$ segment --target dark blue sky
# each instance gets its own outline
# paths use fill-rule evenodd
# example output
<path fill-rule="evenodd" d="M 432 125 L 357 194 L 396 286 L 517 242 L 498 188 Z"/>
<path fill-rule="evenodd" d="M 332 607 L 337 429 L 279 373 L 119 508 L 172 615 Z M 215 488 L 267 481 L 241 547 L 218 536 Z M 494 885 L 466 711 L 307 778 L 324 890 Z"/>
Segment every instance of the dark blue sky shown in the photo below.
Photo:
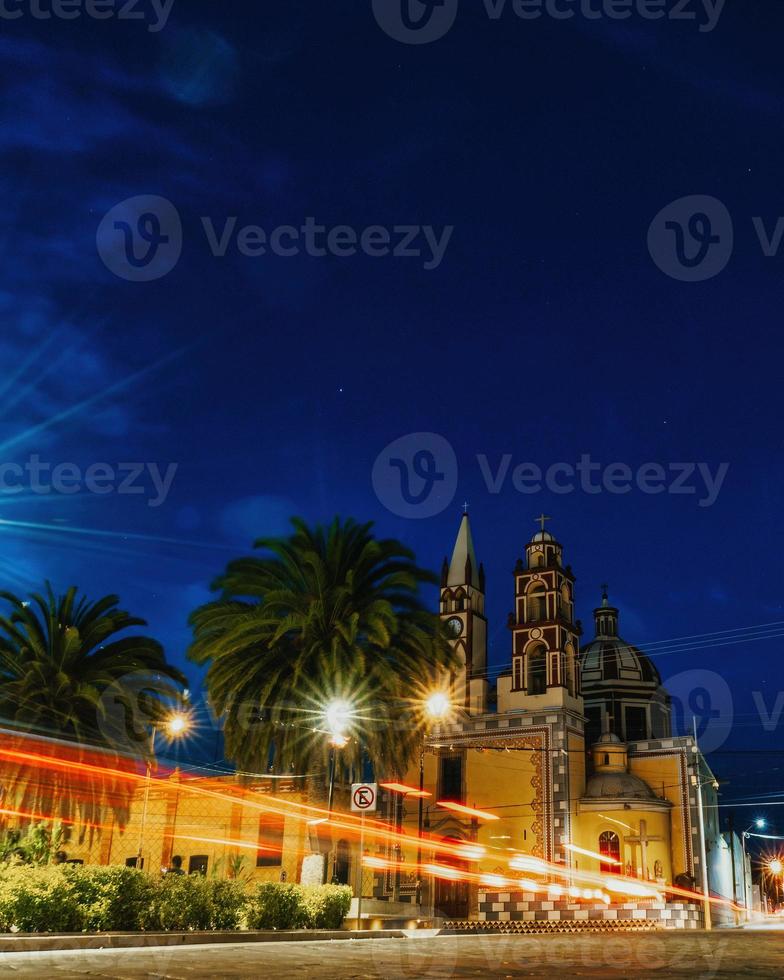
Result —
<path fill-rule="evenodd" d="M 765 257 L 751 219 L 760 215 L 770 233 L 784 210 L 780 42 L 784 18 L 775 2 L 729 3 L 711 33 L 690 22 L 630 20 L 489 20 L 482 3 L 462 0 L 454 27 L 434 44 L 404 45 L 382 32 L 365 0 L 286 4 L 176 0 L 166 27 L 153 33 L 140 22 L 20 19 L 2 23 L 3 262 L 0 391 L 2 462 L 145 463 L 179 467 L 164 504 L 150 507 L 151 494 L 3 494 L 0 518 L 44 527 L 1 525 L 3 585 L 21 591 L 48 579 L 94 592 L 117 591 L 181 663 L 188 640 L 186 617 L 225 562 L 261 534 L 283 532 L 293 512 L 315 521 L 350 513 L 405 541 L 434 569 L 451 549 L 464 498 L 470 502 L 475 540 L 487 570 L 493 663 L 507 658 L 512 566 L 545 509 L 578 577 L 578 608 L 587 626 L 604 579 L 621 611 L 624 636 L 639 644 L 736 628 L 742 641 L 668 653 L 657 660 L 665 679 L 691 669 L 720 674 L 732 689 L 733 727 L 723 748 L 762 750 L 752 755 L 716 755 L 715 767 L 734 775 L 727 797 L 782 789 L 782 725 L 764 730 L 751 693 L 759 690 L 771 712 L 783 680 L 780 637 L 745 642 L 743 628 L 782 621 L 781 315 L 784 255 Z M 268 229 L 314 218 L 325 226 L 455 226 L 442 263 L 427 271 L 421 258 L 403 258 L 210 255 L 201 218 L 220 226 L 229 217 Z M 544 467 L 590 455 L 596 462 L 730 464 L 715 505 L 699 507 L 700 494 L 517 493 L 510 483 L 489 494 L 475 458 L 484 453 L 495 468 L 502 454 Z M 454 501 L 439 514 L 421 521 L 397 517 L 382 505 L 370 484 L 374 460 L 392 439 L 420 431 L 439 433 L 454 447 L 460 472 Z M 96 250 L 97 225 L 118 202 L 144 193 L 171 200 L 183 222 L 183 255 L 168 276 L 142 284 L 113 276 Z M 677 282 L 654 265 L 646 241 L 652 218 L 672 200 L 699 193 L 722 200 L 734 222 L 734 251 L 724 271 L 705 282 Z"/>

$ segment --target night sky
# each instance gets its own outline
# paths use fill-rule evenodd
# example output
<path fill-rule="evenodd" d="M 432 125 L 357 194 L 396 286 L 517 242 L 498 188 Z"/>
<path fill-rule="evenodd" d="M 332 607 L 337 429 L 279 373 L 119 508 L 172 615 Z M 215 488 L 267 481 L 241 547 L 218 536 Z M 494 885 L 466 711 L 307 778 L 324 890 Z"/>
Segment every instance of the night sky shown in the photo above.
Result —
<path fill-rule="evenodd" d="M 367 0 L 261 2 L 176 0 L 163 30 L 140 21 L 20 18 L 1 22 L 3 191 L 0 365 L 0 463 L 97 464 L 178 465 L 169 494 L 157 507 L 148 472 L 142 493 L 0 494 L 2 587 L 17 591 L 74 584 L 95 595 L 115 590 L 181 665 L 188 642 L 187 617 L 226 562 L 263 534 L 284 533 L 293 513 L 314 521 L 350 514 L 411 545 L 422 563 L 438 570 L 468 500 L 477 550 L 487 572 L 492 663 L 502 666 L 511 651 L 505 616 L 512 606 L 512 567 L 545 510 L 577 576 L 577 605 L 589 638 L 603 580 L 621 611 L 622 635 L 638 645 L 734 629 L 679 651 L 661 643 L 657 664 L 665 680 L 689 670 L 703 673 L 675 687 L 704 688 L 732 730 L 711 758 L 729 800 L 783 790 L 784 718 L 763 728 L 752 693 L 772 712 L 782 683 L 783 629 L 767 624 L 782 623 L 782 309 L 784 254 L 765 256 L 752 220 L 760 216 L 770 236 L 784 210 L 782 11 L 772 0 L 728 3 L 712 32 L 692 21 L 517 19 L 510 8 L 494 21 L 479 0 L 461 0 L 454 27 L 432 44 L 404 45 L 381 30 Z M 240 255 L 233 238 L 223 258 L 211 254 L 202 218 L 220 229 L 232 215 L 240 226 L 300 226 L 309 215 L 324 226 L 454 226 L 441 263 L 426 269 L 427 257 Z M 505 453 L 513 463 L 576 464 L 584 453 L 598 463 L 730 465 L 711 507 L 695 475 L 696 493 L 518 493 L 509 478 L 498 493 L 489 492 L 476 456 L 485 456 L 494 473 Z M 661 208 L 689 194 L 723 201 L 734 223 L 734 250 L 724 271 L 703 282 L 680 282 L 657 267 L 648 250 L 648 228 Z M 453 499 L 433 517 L 414 519 L 393 514 L 373 491 L 372 465 L 390 441 L 417 431 L 440 434 L 453 446 L 460 472 Z M 127 281 L 107 268 L 95 240 L 106 212 L 136 195 L 161 195 L 182 218 L 183 253 L 172 271 L 150 282 Z M 732 688 L 728 706 L 717 676 Z"/>

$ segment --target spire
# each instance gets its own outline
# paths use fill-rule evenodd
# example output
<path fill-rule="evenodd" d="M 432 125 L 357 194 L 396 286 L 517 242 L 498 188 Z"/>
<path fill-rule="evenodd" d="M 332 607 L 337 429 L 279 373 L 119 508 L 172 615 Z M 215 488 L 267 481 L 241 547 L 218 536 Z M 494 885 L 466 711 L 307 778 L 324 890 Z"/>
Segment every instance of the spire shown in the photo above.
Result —
<path fill-rule="evenodd" d="M 469 584 L 476 588 L 480 588 L 479 564 L 476 559 L 471 532 L 468 514 L 464 513 L 461 520 L 449 568 L 447 582 L 450 587 Z"/>
<path fill-rule="evenodd" d="M 610 606 L 608 596 L 608 585 L 602 584 L 602 605 L 594 610 L 595 624 L 595 632 L 597 637 L 609 638 L 618 636 L 618 609 L 614 607 Z"/>

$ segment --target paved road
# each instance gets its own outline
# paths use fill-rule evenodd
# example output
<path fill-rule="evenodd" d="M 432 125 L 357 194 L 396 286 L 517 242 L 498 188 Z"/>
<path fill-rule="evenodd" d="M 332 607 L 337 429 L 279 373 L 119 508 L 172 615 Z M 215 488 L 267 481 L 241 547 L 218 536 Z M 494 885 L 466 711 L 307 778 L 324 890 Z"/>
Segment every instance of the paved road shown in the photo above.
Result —
<path fill-rule="evenodd" d="M 174 949 L 146 949 L 14 954 L 0 954 L 0 973 L 4 978 L 31 977 L 59 980 L 87 977 L 116 980 L 190 980 L 194 978 L 265 978 L 310 977 L 326 980 L 436 978 L 456 977 L 605 978 L 616 980 L 655 978 L 781 978 L 784 974 L 784 936 L 780 931 L 728 931 L 619 935 L 523 936 L 474 936 L 322 942 L 213 945 Z"/>

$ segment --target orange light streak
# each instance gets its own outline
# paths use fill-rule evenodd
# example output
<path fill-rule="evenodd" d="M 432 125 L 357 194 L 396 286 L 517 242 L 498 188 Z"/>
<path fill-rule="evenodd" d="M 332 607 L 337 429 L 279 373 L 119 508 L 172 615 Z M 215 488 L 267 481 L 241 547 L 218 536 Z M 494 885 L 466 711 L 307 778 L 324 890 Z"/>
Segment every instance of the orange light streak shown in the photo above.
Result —
<path fill-rule="evenodd" d="M 594 858 L 603 863 L 609 864 L 613 864 L 618 866 L 622 866 L 622 862 L 607 855 L 603 855 L 600 853 L 585 849 L 574 844 L 568 843 L 564 845 L 570 851 Z"/>
<path fill-rule="evenodd" d="M 454 812 L 473 817 L 486 820 L 496 820 L 500 819 L 498 815 L 477 809 L 471 808 L 455 802 L 449 801 L 437 801 L 436 805 Z"/>
<path fill-rule="evenodd" d="M 405 784 L 393 782 L 381 782 L 380 786 L 390 791 L 413 797 L 423 798 L 432 796 L 432 793 L 425 790 L 421 790 L 416 787 L 409 786 Z"/>

